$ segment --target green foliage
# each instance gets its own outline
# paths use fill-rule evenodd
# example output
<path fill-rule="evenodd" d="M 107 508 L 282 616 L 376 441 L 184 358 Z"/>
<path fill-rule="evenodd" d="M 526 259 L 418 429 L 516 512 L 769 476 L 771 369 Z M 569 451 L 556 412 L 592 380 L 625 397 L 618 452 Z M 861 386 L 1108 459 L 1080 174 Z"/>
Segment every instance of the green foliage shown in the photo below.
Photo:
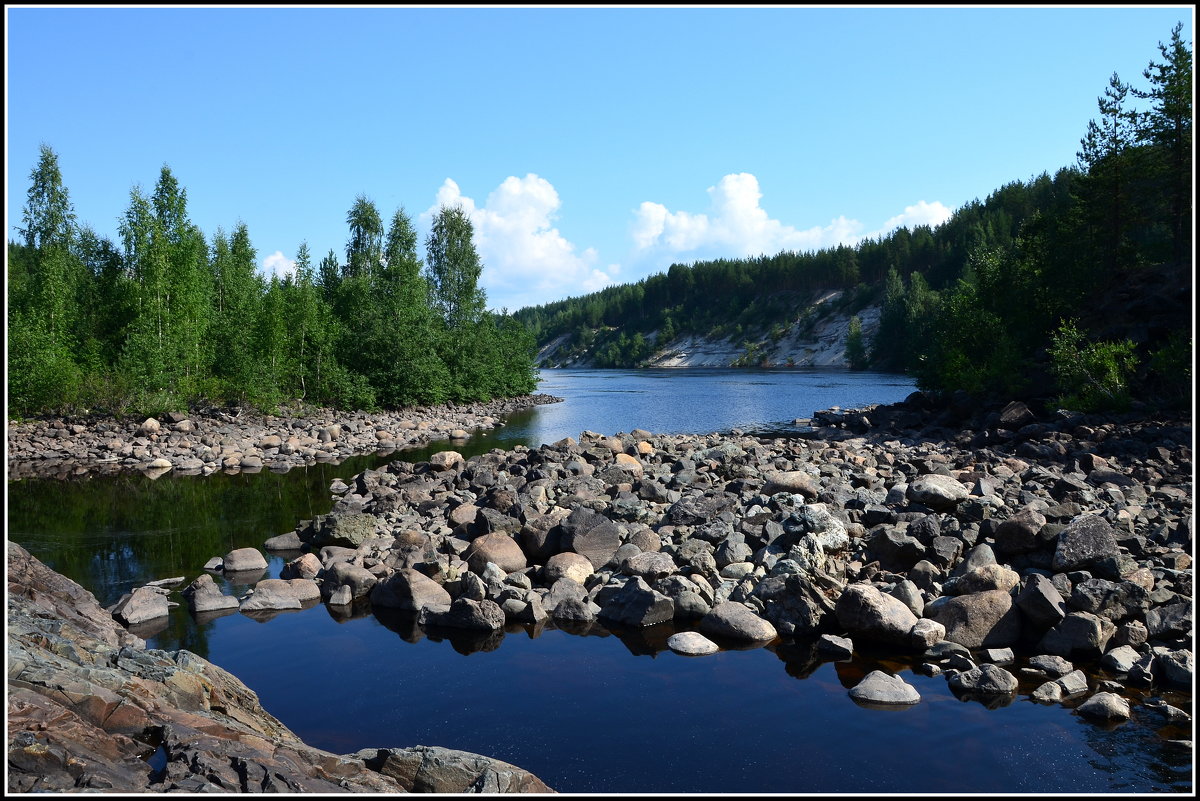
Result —
<path fill-rule="evenodd" d="M 1052 335 L 1049 353 L 1053 372 L 1056 377 L 1061 394 L 1059 399 L 1064 408 L 1084 412 L 1112 409 L 1119 410 L 1127 409 L 1130 403 L 1129 380 L 1138 364 L 1133 343 L 1128 340 L 1117 342 L 1087 342 L 1073 321 L 1064 321 Z"/>
<path fill-rule="evenodd" d="M 1186 408 L 1191 407 L 1192 391 L 1192 340 L 1181 330 L 1172 333 L 1163 345 L 1150 353 L 1148 363 L 1149 379 L 1167 403 Z"/>
<path fill-rule="evenodd" d="M 417 235 L 402 209 L 395 214 L 385 241 L 379 211 L 361 194 L 347 216 L 350 232 L 344 269 L 332 250 L 315 269 L 306 242 L 297 251 L 296 275 L 264 281 L 246 225 L 239 223 L 228 236 L 219 228 L 209 243 L 188 217 L 186 192 L 165 164 L 151 196 L 135 186 L 119 225 L 120 247 L 76 224 L 54 153 L 45 146 L 32 178 L 19 241 L 9 241 L 7 271 L 9 290 L 9 413 L 19 415 L 87 409 L 117 415 L 161 413 L 194 405 L 248 404 L 268 412 L 297 401 L 361 409 L 472 400 L 533 392 L 537 383 L 533 363 L 534 341 L 527 327 L 505 314 L 486 313 L 486 297 L 477 284 L 482 266 L 474 249 L 471 224 L 462 209 L 444 210 L 431 237 L 433 292 L 416 251 Z"/>
<path fill-rule="evenodd" d="M 851 370 L 863 370 L 867 368 L 869 361 L 864 340 L 860 318 L 856 315 L 850 318 L 846 348 L 846 356 Z"/>

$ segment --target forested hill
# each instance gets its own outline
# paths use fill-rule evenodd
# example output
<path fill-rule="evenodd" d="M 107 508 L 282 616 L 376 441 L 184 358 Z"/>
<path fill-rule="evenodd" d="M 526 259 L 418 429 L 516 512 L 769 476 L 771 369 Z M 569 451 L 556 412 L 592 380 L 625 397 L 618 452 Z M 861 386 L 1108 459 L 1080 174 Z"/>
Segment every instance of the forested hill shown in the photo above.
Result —
<path fill-rule="evenodd" d="M 851 367 L 910 371 L 924 389 L 1019 397 L 1054 390 L 1059 401 L 1081 407 L 1122 406 L 1135 397 L 1156 402 L 1181 402 L 1190 396 L 1192 281 L 1192 55 L 1177 26 L 1144 72 L 1142 86 L 1131 86 L 1114 74 L 1098 101 L 1099 117 L 1084 125 L 1077 164 L 1000 187 L 981 201 L 968 202 L 939 227 L 901 228 L 881 238 L 819 251 L 679 264 L 638 282 L 516 312 L 514 316 L 529 327 L 542 350 L 542 364 L 620 367 L 670 363 L 670 356 L 700 343 L 726 343 L 727 364 L 780 366 L 806 337 L 820 351 L 819 335 L 841 326 L 840 351 Z"/>

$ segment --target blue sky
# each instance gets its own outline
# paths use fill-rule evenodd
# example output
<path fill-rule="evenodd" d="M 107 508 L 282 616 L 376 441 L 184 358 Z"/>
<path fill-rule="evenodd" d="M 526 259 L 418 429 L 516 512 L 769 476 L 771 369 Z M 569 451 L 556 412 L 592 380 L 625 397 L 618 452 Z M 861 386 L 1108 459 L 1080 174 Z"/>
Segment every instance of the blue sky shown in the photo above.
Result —
<path fill-rule="evenodd" d="M 386 221 L 403 206 L 424 240 L 431 212 L 441 203 L 461 203 L 472 214 L 490 307 L 513 310 L 643 278 L 677 263 L 851 244 L 906 224 L 938 223 L 962 205 L 1009 183 L 1071 165 L 1111 73 L 1144 88 L 1142 72 L 1181 20 L 1185 42 L 1193 42 L 1194 10 L 1190 5 L 1074 7 L 403 7 L 6 7 L 6 230 L 13 239 L 42 142 L 54 149 L 79 220 L 119 243 L 118 224 L 136 184 L 150 193 L 165 163 L 187 191 L 190 217 L 209 236 L 245 222 L 264 271 L 286 271 L 304 240 L 317 260 L 332 249 L 344 259 L 347 213 L 360 193 L 374 201 Z"/>

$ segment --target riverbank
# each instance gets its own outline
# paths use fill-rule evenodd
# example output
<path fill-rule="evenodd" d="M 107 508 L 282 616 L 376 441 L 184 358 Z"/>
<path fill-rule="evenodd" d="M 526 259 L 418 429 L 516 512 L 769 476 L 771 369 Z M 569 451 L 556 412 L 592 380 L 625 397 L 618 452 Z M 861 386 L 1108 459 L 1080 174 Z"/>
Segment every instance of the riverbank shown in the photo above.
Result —
<path fill-rule="evenodd" d="M 261 706 L 255 693 L 226 671 L 191 652 L 146 649 L 145 642 L 115 622 L 88 591 L 46 567 L 17 543 L 7 542 L 8 691 L 7 696 L 8 792 L 202 792 L 367 793 L 553 792 L 535 776 L 508 763 L 466 752 L 434 747 L 378 748 L 341 756 L 310 747 Z"/>
<path fill-rule="evenodd" d="M 866 677 L 849 695 L 861 706 L 920 704 L 898 665 L 945 678 L 957 696 L 996 708 L 1022 697 L 1112 727 L 1129 717 L 1156 730 L 1165 748 L 1190 749 L 1192 518 L 1191 419 L 1185 415 L 1099 418 L 1010 407 L 964 411 L 930 409 L 918 395 L 900 405 L 818 413 L 792 437 L 588 433 L 536 448 L 514 447 L 464 459 L 447 450 L 421 462 L 397 462 L 330 485 L 330 511 L 263 545 L 286 560 L 285 572 L 236 597 L 219 595 L 206 574 L 179 593 L 163 585 L 140 594 L 190 606 L 195 615 L 242 613 L 267 625 L 281 611 L 324 602 L 332 617 L 372 610 L 385 622 L 403 614 L 417 628 L 489 651 L 511 626 L 647 632 L 643 653 L 669 649 L 685 654 L 786 645 L 790 655 L 809 653 L 813 666 L 879 647 L 902 656 L 885 676 Z M 209 574 L 233 569 L 246 554 L 229 553 L 203 566 Z M 117 614 L 136 617 L 128 598 Z"/>
<path fill-rule="evenodd" d="M 348 412 L 322 408 L 306 408 L 302 415 L 261 416 L 247 409 L 167 414 L 157 418 L 122 421 L 109 418 L 80 420 L 54 418 L 8 423 L 8 478 L 53 477 L 138 470 L 155 477 L 169 471 L 206 475 L 218 471 L 284 470 L 321 461 L 336 461 L 364 453 L 384 453 L 418 447 L 440 439 L 463 441 L 476 433 L 503 425 L 503 417 L 516 410 L 562 400 L 544 393 L 472 404 L 422 407 L 380 413 Z"/>

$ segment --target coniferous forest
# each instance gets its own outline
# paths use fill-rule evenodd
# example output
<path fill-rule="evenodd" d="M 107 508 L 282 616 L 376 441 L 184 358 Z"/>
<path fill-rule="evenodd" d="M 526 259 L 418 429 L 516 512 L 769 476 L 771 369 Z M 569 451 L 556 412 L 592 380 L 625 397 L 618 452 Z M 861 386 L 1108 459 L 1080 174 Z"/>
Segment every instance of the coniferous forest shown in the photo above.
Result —
<path fill-rule="evenodd" d="M 298 399 L 314 404 L 360 409 L 479 400 L 533 392 L 535 347 L 562 336 L 601 367 L 636 367 L 658 346 L 684 334 L 715 336 L 776 330 L 802 319 L 813 291 L 835 289 L 851 313 L 874 303 L 881 305 L 880 325 L 870 342 L 851 326 L 851 366 L 909 372 L 929 392 L 1015 397 L 1042 395 L 1052 386 L 1057 402 L 1081 410 L 1127 407 L 1131 402 L 1190 405 L 1192 282 L 1192 54 L 1177 25 L 1135 85 L 1113 74 L 1081 139 L 1077 164 L 1004 186 L 962 207 L 938 227 L 903 228 L 856 246 L 679 265 L 637 282 L 508 314 L 487 311 L 471 222 L 460 208 L 441 208 L 419 256 L 416 231 L 401 208 L 386 225 L 372 201 L 360 195 L 347 214 L 348 237 L 343 261 L 333 250 L 317 261 L 301 243 L 294 275 L 266 280 L 256 270 L 256 253 L 245 224 L 207 236 L 188 219 L 186 192 L 166 165 L 149 197 L 134 187 L 115 242 L 77 223 L 54 151 L 45 144 L 34 169 L 17 241 L 8 242 L 8 406 L 10 416 L 44 413 L 150 414 L 191 405 L 248 403 L 264 410 Z"/>
<path fill-rule="evenodd" d="M 909 372 L 923 390 L 1017 397 L 1054 387 L 1060 403 L 1077 409 L 1120 408 L 1136 400 L 1170 405 L 1188 402 L 1191 384 L 1192 231 L 1192 55 L 1178 25 L 1144 72 L 1140 87 L 1112 76 L 1099 101 L 1099 117 L 1087 123 L 1075 165 L 1008 185 L 961 207 L 940 227 L 900 228 L 881 238 L 819 251 L 679 264 L 638 282 L 519 311 L 514 315 L 530 327 L 540 345 L 564 336 L 568 352 L 589 353 L 597 366 L 635 367 L 652 349 L 684 334 L 720 338 L 753 332 L 779 335 L 783 325 L 803 322 L 809 299 L 816 290 L 843 290 L 841 304 L 853 313 L 874 302 L 882 306 L 879 329 L 870 343 L 856 337 L 851 319 L 850 366 Z"/>
<path fill-rule="evenodd" d="M 347 409 L 397 408 L 416 404 L 458 403 L 527 394 L 536 389 L 532 337 L 512 316 L 489 312 L 479 281 L 482 265 L 473 243 L 473 225 L 460 207 L 439 209 L 426 241 L 424 262 L 418 254 L 418 236 L 402 208 L 386 224 L 372 201 L 360 195 L 347 213 L 348 238 L 343 261 L 333 250 L 316 262 L 304 242 L 299 246 L 294 274 L 266 279 L 256 269 L 256 252 L 244 223 L 208 237 L 188 219 L 187 192 L 166 165 L 149 197 L 135 187 L 120 223 L 117 243 L 77 223 L 54 151 L 44 144 L 31 178 L 19 241 L 8 244 L 8 415 L 43 413 L 151 414 L 197 406 L 247 404 L 266 411 L 294 401 Z"/>

